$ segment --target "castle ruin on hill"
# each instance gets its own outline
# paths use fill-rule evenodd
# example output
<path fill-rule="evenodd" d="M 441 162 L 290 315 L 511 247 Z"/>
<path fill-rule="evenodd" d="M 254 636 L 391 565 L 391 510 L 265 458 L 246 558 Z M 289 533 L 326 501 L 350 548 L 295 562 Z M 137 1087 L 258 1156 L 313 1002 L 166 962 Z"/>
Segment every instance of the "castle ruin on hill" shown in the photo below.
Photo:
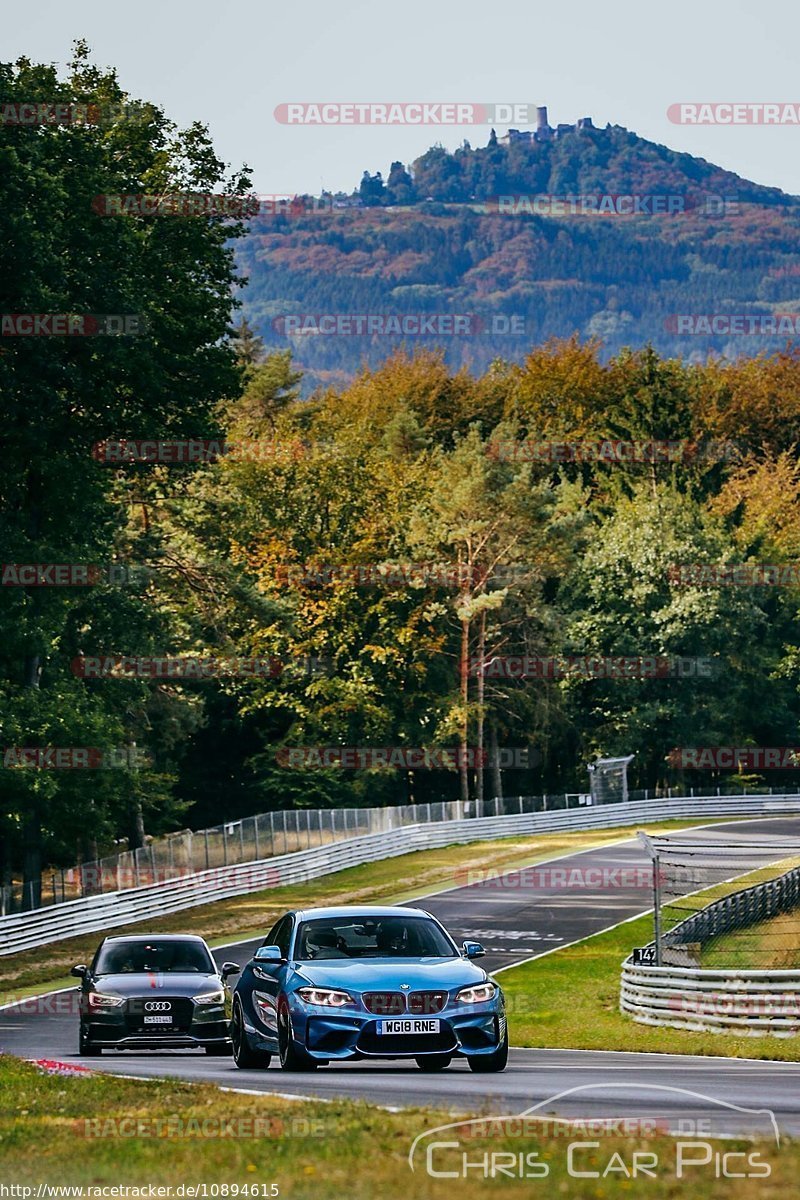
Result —
<path fill-rule="evenodd" d="M 546 106 L 539 106 L 537 110 L 537 123 L 534 130 L 525 130 L 509 129 L 506 135 L 498 139 L 500 144 L 505 145 L 522 142 L 545 142 L 557 139 L 565 134 L 581 130 L 594 128 L 592 118 L 587 116 L 579 119 L 576 124 L 570 124 L 560 123 L 554 128 L 549 125 Z"/>

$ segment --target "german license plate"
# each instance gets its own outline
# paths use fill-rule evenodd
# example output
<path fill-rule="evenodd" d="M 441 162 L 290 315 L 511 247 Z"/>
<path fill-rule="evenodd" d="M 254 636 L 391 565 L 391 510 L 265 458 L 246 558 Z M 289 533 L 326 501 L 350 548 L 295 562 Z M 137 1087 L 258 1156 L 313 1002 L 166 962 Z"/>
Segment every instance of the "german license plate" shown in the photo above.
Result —
<path fill-rule="evenodd" d="M 389 1019 L 378 1021 L 378 1036 L 391 1035 L 413 1035 L 436 1034 L 440 1032 L 440 1021 L 436 1019 Z"/>
<path fill-rule="evenodd" d="M 144 1024 L 172 1024 L 172 1018 L 170 1014 L 160 1014 L 158 1015 L 144 1015 Z"/>

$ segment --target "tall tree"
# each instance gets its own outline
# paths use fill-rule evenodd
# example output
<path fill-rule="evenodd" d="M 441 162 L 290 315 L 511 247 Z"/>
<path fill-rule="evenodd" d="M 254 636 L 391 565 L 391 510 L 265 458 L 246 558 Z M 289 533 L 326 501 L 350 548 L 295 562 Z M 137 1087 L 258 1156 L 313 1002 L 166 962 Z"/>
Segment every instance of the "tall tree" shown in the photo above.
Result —
<path fill-rule="evenodd" d="M 120 517 L 109 494 L 113 472 L 92 459 L 92 447 L 108 438 L 194 437 L 212 427 L 214 406 L 237 388 L 237 369 L 227 340 L 235 275 L 229 239 L 242 229 L 224 218 L 174 213 L 104 215 L 104 196 L 137 193 L 153 196 L 186 192 L 246 194 L 249 182 L 244 171 L 228 178 L 200 124 L 181 132 L 153 105 L 130 100 L 112 72 L 96 69 L 84 44 L 78 43 L 65 80 L 50 66 L 27 61 L 0 65 L 0 104 L 95 105 L 101 121 L 39 126 L 4 124 L 0 130 L 0 240 L 3 256 L 0 308 L 6 314 L 109 314 L 127 316 L 130 336 L 17 336 L 5 326 L 0 368 L 0 426 L 5 467 L 0 485 L 4 562 L 106 562 L 115 552 L 114 528 Z M 122 709 L 107 691 L 76 680 L 68 664 L 97 629 L 101 641 L 88 649 L 106 652 L 115 625 L 140 634 L 157 623 L 141 601 L 114 587 L 87 596 L 80 588 L 2 588 L 0 671 L 0 719 L 23 739 L 69 737 L 74 745 L 106 741 L 124 727 Z M 3 816 L 6 832 L 22 840 L 27 903 L 35 905 L 45 839 L 60 838 L 81 810 L 87 790 L 82 781 L 19 768 Z M 113 772 L 96 794 L 91 819 L 104 823 L 109 789 L 126 790 L 128 784 Z M 68 731 L 63 718 L 65 703 L 75 712 Z M 27 729 L 15 722 L 23 712 Z"/>

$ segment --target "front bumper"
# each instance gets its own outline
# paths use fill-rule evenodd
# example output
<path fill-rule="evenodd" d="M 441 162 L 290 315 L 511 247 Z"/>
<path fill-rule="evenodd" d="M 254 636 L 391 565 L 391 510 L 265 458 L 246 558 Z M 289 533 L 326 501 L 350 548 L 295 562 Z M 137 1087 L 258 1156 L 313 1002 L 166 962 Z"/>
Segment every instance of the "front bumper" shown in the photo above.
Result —
<path fill-rule="evenodd" d="M 367 1058 L 413 1058 L 445 1054 L 468 1057 L 492 1054 L 503 1041 L 506 1030 L 504 1010 L 495 1002 L 484 1005 L 476 1005 L 460 1012 L 450 1005 L 438 1015 L 439 1032 L 429 1034 L 378 1034 L 379 1018 L 367 1013 L 337 1011 L 333 1013 L 308 1005 L 294 1004 L 291 1009 L 294 1037 L 312 1057 L 322 1061 Z"/>
<path fill-rule="evenodd" d="M 91 1042 L 98 1048 L 126 1050 L 136 1050 L 183 1049 L 203 1047 L 210 1045 L 222 1045 L 231 1046 L 227 1025 L 225 1023 L 224 1031 L 216 1036 L 196 1036 L 186 1033 L 151 1035 L 124 1035 L 118 1038 L 112 1038 L 106 1029 L 96 1031 L 94 1026 L 89 1026 Z"/>
<path fill-rule="evenodd" d="M 224 1005 L 197 1004 L 188 997 L 171 999 L 173 1021 L 169 1024 L 156 1024 L 149 1028 L 145 1023 L 142 1001 L 134 997 L 118 1008 L 84 1012 L 82 1022 L 91 1042 L 99 1048 L 136 1049 L 168 1049 L 202 1047 L 209 1045 L 230 1045 L 229 1027 Z"/>

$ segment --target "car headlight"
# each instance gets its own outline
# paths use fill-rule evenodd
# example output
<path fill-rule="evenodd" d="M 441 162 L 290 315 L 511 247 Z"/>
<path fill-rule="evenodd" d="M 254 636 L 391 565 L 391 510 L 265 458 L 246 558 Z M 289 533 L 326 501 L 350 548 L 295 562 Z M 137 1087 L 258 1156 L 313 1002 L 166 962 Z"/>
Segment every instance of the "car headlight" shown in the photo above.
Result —
<path fill-rule="evenodd" d="M 194 999 L 196 1003 L 219 1004 L 224 1003 L 225 997 L 225 992 L 221 989 L 215 989 L 215 990 L 196 995 Z"/>
<path fill-rule="evenodd" d="M 89 995 L 89 1007 L 94 1010 L 121 1007 L 125 1002 L 125 997 L 111 994 L 96 992 L 91 992 Z"/>
<path fill-rule="evenodd" d="M 493 999 L 496 994 L 498 989 L 494 983 L 488 981 L 481 984 L 468 987 L 462 989 L 457 993 L 456 1000 L 461 1003 L 472 1004 L 487 1002 Z"/>
<path fill-rule="evenodd" d="M 353 1004 L 353 1000 L 349 993 L 340 990 L 311 987 L 304 987 L 297 990 L 297 995 L 305 1002 L 313 1005 L 338 1008 Z"/>

